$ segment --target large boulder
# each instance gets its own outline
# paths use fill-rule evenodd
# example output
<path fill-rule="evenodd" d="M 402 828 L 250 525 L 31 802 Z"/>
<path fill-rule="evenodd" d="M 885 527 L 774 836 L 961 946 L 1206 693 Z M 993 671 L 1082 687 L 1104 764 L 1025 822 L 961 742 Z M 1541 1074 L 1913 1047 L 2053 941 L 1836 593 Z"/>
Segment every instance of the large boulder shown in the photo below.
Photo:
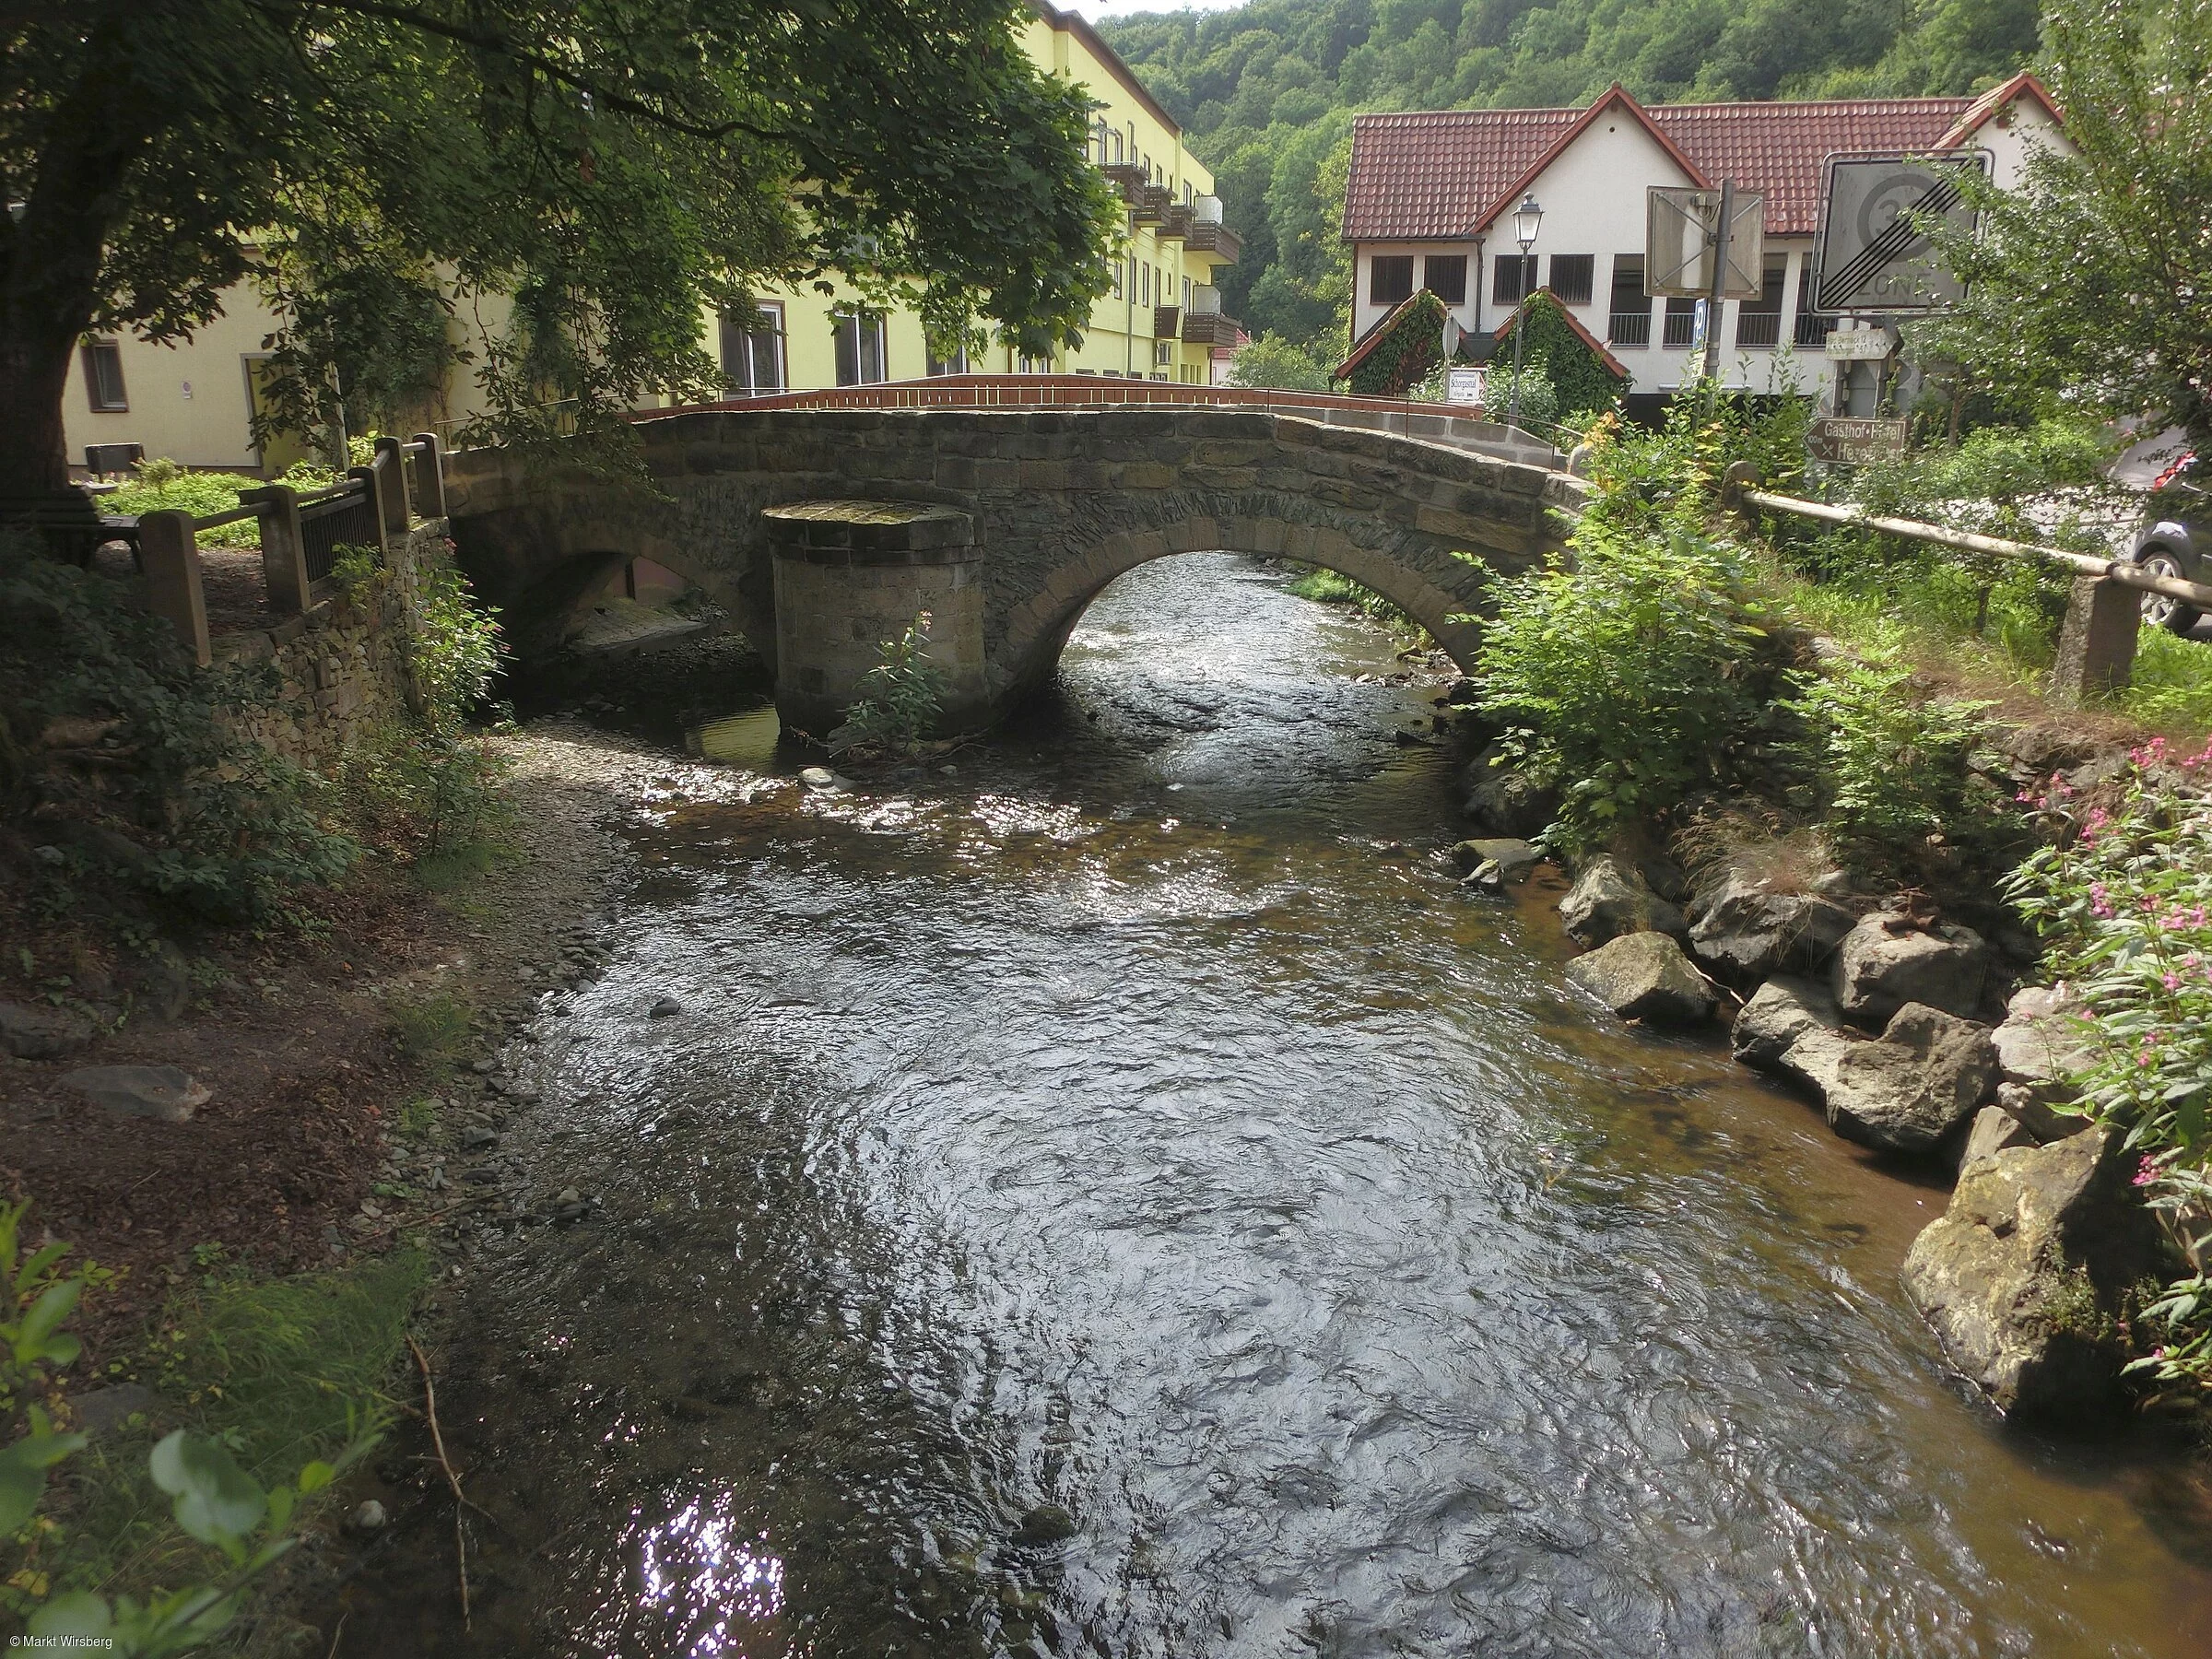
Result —
<path fill-rule="evenodd" d="M 2018 1117 L 2006 1111 L 2000 1105 L 1984 1106 L 1975 1114 L 1961 1159 L 1961 1170 L 1982 1158 L 2016 1147 L 2040 1145 L 2038 1139 Z"/>
<path fill-rule="evenodd" d="M 180 1123 L 190 1121 L 198 1108 L 211 1099 L 211 1090 L 177 1066 L 117 1065 L 80 1068 L 62 1076 L 61 1084 L 82 1093 L 113 1114 Z"/>
<path fill-rule="evenodd" d="M 1920 1153 L 1933 1149 L 1980 1108 L 1994 1090 L 1997 1071 L 1985 1028 L 1916 1003 L 1900 1010 L 1877 1041 L 1841 1030 L 1815 1027 L 1798 1037 L 1782 1057 L 1780 1068 L 1803 1079 L 1820 1098 L 1830 1126 L 1841 1136 L 1888 1152 Z"/>
<path fill-rule="evenodd" d="M 1946 1215 L 1923 1230 L 1908 1253 L 1902 1274 L 1905 1289 L 1934 1327 L 1948 1359 L 2006 1412 L 2022 1418 L 2078 1422 L 2120 1406 L 2123 1354 L 2108 1319 L 2124 1288 L 2164 1269 L 2157 1230 L 2130 1185 L 2136 1159 L 2123 1150 L 2119 1133 L 2101 1125 L 2049 1147 L 2012 1147 L 1967 1161 Z"/>
<path fill-rule="evenodd" d="M 1569 963 L 1567 971 L 1571 981 L 1594 995 L 1620 1018 L 1667 1025 L 1693 1025 L 1710 1018 L 1715 1001 L 1713 990 L 1670 935 L 1647 932 L 1622 935 Z"/>
<path fill-rule="evenodd" d="M 1787 1053 L 1800 1040 L 1816 1031 L 1834 1030 L 1841 1020 L 1826 985 L 1808 978 L 1779 974 L 1764 982 L 1738 1013 L 1731 1032 L 1733 1056 L 1740 1063 L 1769 1072 L 1784 1071 Z"/>
<path fill-rule="evenodd" d="M 0 1051 L 18 1058 L 39 1060 L 59 1058 L 88 1043 L 96 1033 L 92 1021 L 74 1010 L 0 1001 Z"/>
<path fill-rule="evenodd" d="M 1981 1006 L 1993 957 L 1985 941 L 1971 929 L 1948 923 L 1924 931 L 1897 913 L 1878 913 L 1861 920 L 1840 943 L 1834 971 L 1834 987 L 1839 1006 L 1846 1017 L 1871 1026 L 1881 1026 L 1908 1003 L 1918 1003 L 1959 1017 L 1972 1017 Z"/>
<path fill-rule="evenodd" d="M 1493 747 L 1470 764 L 1465 778 L 1467 792 L 1465 804 L 1465 816 L 1478 828 L 1497 836 L 1527 839 L 1537 835 L 1555 820 L 1559 806 L 1559 791 L 1539 785 L 1524 772 L 1502 763 L 1500 751 Z"/>
<path fill-rule="evenodd" d="M 1694 895 L 1688 911 L 1690 946 L 1700 959 L 1724 976 L 1746 984 L 1776 973 L 1818 968 L 1853 928 L 1854 914 L 1839 903 L 1817 895 L 1777 890 L 1748 872 L 1730 870 Z"/>
<path fill-rule="evenodd" d="M 1475 838 L 1455 843 L 1452 852 L 1462 876 L 1473 876 L 1488 866 L 1495 870 L 1499 882 L 1524 883 L 1542 860 L 1542 851 L 1528 841 L 1509 837 Z"/>
<path fill-rule="evenodd" d="M 1619 935 L 1642 932 L 1656 932 L 1678 936 L 1686 930 L 1681 909 L 1656 895 L 1637 867 L 1607 853 L 1594 858 L 1583 868 L 1559 907 L 1568 934 L 1585 947 L 1596 947 Z"/>
<path fill-rule="evenodd" d="M 2090 1065 L 2095 1057 L 2077 1022 L 2083 1011 L 2079 1004 L 2052 988 L 2028 987 L 2017 992 L 2008 1003 L 2006 1018 L 1991 1033 L 2002 1077 L 1998 1102 L 2018 1118 L 2041 1141 L 2050 1142 L 2077 1133 L 2088 1120 L 2055 1110 L 2075 1096 L 2069 1078 Z"/>

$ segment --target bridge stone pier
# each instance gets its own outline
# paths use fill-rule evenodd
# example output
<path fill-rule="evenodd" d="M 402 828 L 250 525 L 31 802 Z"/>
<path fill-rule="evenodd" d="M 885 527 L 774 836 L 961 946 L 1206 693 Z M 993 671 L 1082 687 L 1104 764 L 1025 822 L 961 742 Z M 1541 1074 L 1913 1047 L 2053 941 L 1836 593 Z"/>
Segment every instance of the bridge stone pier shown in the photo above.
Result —
<path fill-rule="evenodd" d="M 877 650 L 924 608 L 933 614 L 928 654 L 951 685 L 948 725 L 988 724 L 1049 674 L 1087 605 L 1115 577 L 1156 557 L 1210 548 L 1288 558 L 1330 568 L 1382 594 L 1428 629 L 1463 668 L 1470 664 L 1482 612 L 1494 574 L 1524 571 L 1559 547 L 1585 487 L 1565 474 L 1450 445 L 1271 413 L 1195 407 L 1075 410 L 750 410 L 740 407 L 673 414 L 637 424 L 646 479 L 625 478 L 537 452 L 462 451 L 448 463 L 448 508 L 462 562 L 485 597 L 506 612 L 511 640 L 524 655 L 558 645 L 625 559 L 648 557 L 701 586 L 777 669 L 777 704 L 787 727 L 821 735 L 834 724 Z"/>

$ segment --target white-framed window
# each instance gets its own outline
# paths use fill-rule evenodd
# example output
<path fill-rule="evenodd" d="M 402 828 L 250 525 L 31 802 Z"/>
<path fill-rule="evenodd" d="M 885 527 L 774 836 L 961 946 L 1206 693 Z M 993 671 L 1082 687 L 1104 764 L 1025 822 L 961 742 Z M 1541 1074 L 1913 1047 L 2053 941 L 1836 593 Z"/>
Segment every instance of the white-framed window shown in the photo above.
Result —
<path fill-rule="evenodd" d="M 129 406 L 124 379 L 119 341 L 110 338 L 95 338 L 85 341 L 82 349 L 84 371 L 88 405 L 92 412 L 128 412 Z"/>
<path fill-rule="evenodd" d="M 786 389 L 783 305 L 779 301 L 757 301 L 752 309 L 758 316 L 749 317 L 737 308 L 725 309 L 721 319 L 721 355 L 724 372 L 740 395 L 757 395 Z"/>
<path fill-rule="evenodd" d="M 837 383 L 841 386 L 881 382 L 888 379 L 885 316 L 881 312 L 852 307 L 833 313 L 831 319 L 835 346 Z"/>
<path fill-rule="evenodd" d="M 1114 298 L 1124 298 L 1124 264 L 1121 259 L 1117 258 L 1112 262 L 1111 270 L 1112 293 Z"/>
<path fill-rule="evenodd" d="M 1187 275 L 1182 278 L 1182 306 L 1184 311 L 1188 312 L 1191 302 L 1192 280 Z"/>

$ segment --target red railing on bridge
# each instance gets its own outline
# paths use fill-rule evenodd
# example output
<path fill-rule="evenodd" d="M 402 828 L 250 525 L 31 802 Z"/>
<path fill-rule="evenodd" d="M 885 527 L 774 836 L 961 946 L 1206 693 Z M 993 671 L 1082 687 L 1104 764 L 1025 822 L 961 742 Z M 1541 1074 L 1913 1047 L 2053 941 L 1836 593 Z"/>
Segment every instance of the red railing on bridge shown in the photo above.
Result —
<path fill-rule="evenodd" d="M 913 408 L 986 409 L 1078 408 L 1106 406 L 1195 406 L 1262 409 L 1324 417 L 1332 412 L 1381 425 L 1402 417 L 1480 421 L 1485 418 L 1478 407 L 1341 394 L 1208 385 L 1085 375 L 968 374 L 770 394 L 670 409 L 640 411 L 632 418 L 640 420 L 707 410 L 903 409 Z"/>

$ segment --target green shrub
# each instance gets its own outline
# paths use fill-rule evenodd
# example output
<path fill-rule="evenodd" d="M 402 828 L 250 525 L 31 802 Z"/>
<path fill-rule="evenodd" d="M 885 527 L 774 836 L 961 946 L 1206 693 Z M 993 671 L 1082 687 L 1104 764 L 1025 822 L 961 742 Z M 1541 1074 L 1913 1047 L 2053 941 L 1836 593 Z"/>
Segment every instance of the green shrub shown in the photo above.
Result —
<path fill-rule="evenodd" d="M 845 723 L 830 735 L 827 745 L 835 755 L 854 751 L 896 756 L 913 756 L 935 729 L 942 712 L 945 686 L 943 674 L 926 660 L 926 646 L 933 616 L 927 610 L 918 614 L 899 640 L 883 642 L 879 649 L 881 660 L 860 681 L 861 697 L 848 709 Z"/>
<path fill-rule="evenodd" d="M 2145 629 L 2140 633 L 2131 683 L 2112 695 L 2112 706 L 2130 717 L 2170 734 L 2195 735 L 2212 731 L 2212 651 L 2200 642 L 2181 638 L 2162 629 Z"/>
<path fill-rule="evenodd" d="M 1236 387 L 1321 392 L 1330 390 L 1329 365 L 1295 342 L 1275 334 L 1265 334 L 1237 350 L 1230 366 L 1228 383 Z"/>
<path fill-rule="evenodd" d="M 1441 330 L 1447 315 L 1443 302 L 1425 288 L 1400 304 L 1377 326 L 1378 334 L 1366 356 L 1354 368 L 1347 382 L 1352 392 L 1361 395 L 1401 396 L 1426 376 L 1442 357 Z"/>
<path fill-rule="evenodd" d="M 1691 789 L 1716 777 L 1729 749 L 1749 731 L 1761 711 L 1753 672 L 1765 642 L 1750 585 L 1751 568 L 1739 549 L 1706 532 L 1707 477 L 1692 453 L 1664 437 L 1604 441 L 1592 465 L 1595 493 L 1569 545 L 1569 559 L 1503 583 L 1479 653 L 1480 701 L 1507 724 L 1507 751 L 1541 780 L 1562 789 L 1560 816 L 1545 839 L 1571 853 L 1601 841 L 1623 820 L 1672 809 Z"/>
<path fill-rule="evenodd" d="M 2193 1269 L 2149 1305 L 2145 1318 L 2167 1338 L 2136 1365 L 2204 1403 L 2212 1385 L 2212 800 L 2202 792 L 2212 776 L 2212 748 L 2178 758 L 2158 738 L 2138 750 L 2112 806 L 2094 806 L 2055 783 L 2035 803 L 2054 838 L 2020 865 L 2008 885 L 2013 900 L 2047 940 L 2046 967 L 2084 1006 L 2077 1034 L 2090 1059 L 2070 1081 L 2077 1097 L 2068 1110 L 2119 1127 L 2140 1158 L 2133 1179 Z"/>
<path fill-rule="evenodd" d="M 13 557 L 0 549 L 0 808 L 32 843 L 54 848 L 37 865 L 42 895 L 49 906 L 66 909 L 125 894 L 169 901 L 218 922 L 259 922 L 273 915 L 297 888 L 336 877 L 359 852 L 351 841 L 324 824 L 327 788 L 319 778 L 231 734 L 221 717 L 239 706 L 271 700 L 276 688 L 265 669 L 241 665 L 194 666 L 165 622 L 126 603 L 106 580 L 28 552 Z M 93 723 L 131 757 L 129 768 L 105 770 L 95 783 L 41 758 L 41 735 L 56 721 Z"/>
<path fill-rule="evenodd" d="M 1914 696 L 1909 669 L 1895 665 L 1854 665 L 1832 675 L 1794 676 L 1799 696 L 1780 705 L 1803 724 L 1792 746 L 1815 779 L 1818 806 L 1835 841 L 1866 866 L 1897 867 L 1922 852 L 1931 835 L 1971 843 L 1992 825 L 1997 803 L 1991 789 L 1969 769 L 1969 756 L 1986 735 L 1981 712 L 1988 704 Z"/>
<path fill-rule="evenodd" d="M 1305 568 L 1288 585 L 1288 592 L 1309 601 L 1354 608 L 1402 638 L 1415 642 L 1429 640 L 1425 629 L 1383 595 L 1324 566 Z"/>
<path fill-rule="evenodd" d="M 1541 363 L 1526 364 L 1518 379 L 1519 394 L 1518 425 L 1524 429 L 1541 432 L 1554 427 L 1561 415 L 1561 399 Z M 1502 423 L 1512 415 L 1516 377 L 1507 369 L 1494 369 L 1485 381 L 1484 407 L 1485 418 Z"/>
<path fill-rule="evenodd" d="M 1564 308 L 1548 289 L 1540 289 L 1528 300 L 1522 332 L 1523 370 L 1538 371 L 1553 391 L 1556 413 L 1539 418 L 1546 421 L 1582 416 L 1615 406 L 1629 385 L 1626 378 L 1614 372 L 1574 329 Z M 1512 362 L 1511 335 L 1500 341 L 1495 363 L 1503 368 Z M 1497 408 L 1506 407 L 1503 394 L 1493 394 L 1490 400 Z"/>

